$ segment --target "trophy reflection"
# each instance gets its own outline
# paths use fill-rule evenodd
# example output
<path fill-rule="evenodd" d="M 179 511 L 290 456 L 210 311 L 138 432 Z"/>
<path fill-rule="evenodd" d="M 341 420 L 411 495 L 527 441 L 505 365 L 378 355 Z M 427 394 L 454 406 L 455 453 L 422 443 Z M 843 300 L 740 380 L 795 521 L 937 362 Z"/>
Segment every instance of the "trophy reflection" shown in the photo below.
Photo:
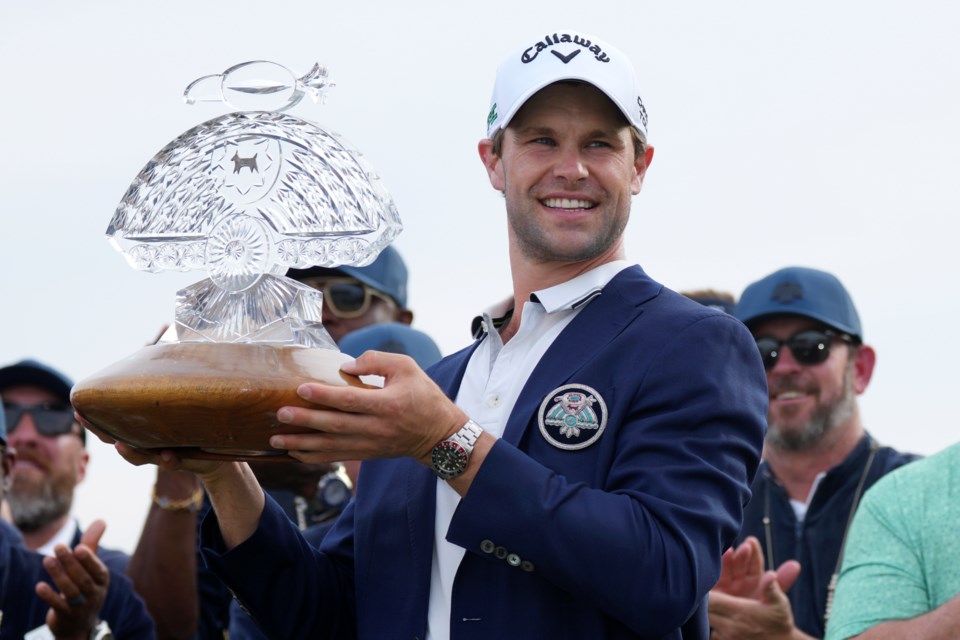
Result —
<path fill-rule="evenodd" d="M 151 159 L 130 185 L 107 228 L 107 237 L 135 269 L 153 272 L 205 270 L 208 277 L 177 292 L 175 321 L 157 344 L 145 348 L 76 384 L 72 394 L 72 404 L 86 426 L 106 442 L 118 440 L 142 449 L 176 448 L 182 456 L 235 459 L 273 457 L 293 460 L 267 443 L 272 434 L 298 432 L 276 420 L 276 410 L 283 405 L 310 406 L 295 394 L 302 381 L 360 385 L 359 379 L 340 373 L 339 367 L 346 359 L 322 325 L 322 292 L 283 276 L 290 267 L 368 265 L 402 230 L 394 203 L 363 156 L 336 134 L 284 112 L 308 95 L 319 103 L 333 84 L 319 64 L 301 78 L 279 64 L 259 60 L 236 65 L 222 74 L 202 77 L 189 85 L 184 94 L 187 103 L 221 101 L 237 111 L 203 123 L 179 136 Z"/>

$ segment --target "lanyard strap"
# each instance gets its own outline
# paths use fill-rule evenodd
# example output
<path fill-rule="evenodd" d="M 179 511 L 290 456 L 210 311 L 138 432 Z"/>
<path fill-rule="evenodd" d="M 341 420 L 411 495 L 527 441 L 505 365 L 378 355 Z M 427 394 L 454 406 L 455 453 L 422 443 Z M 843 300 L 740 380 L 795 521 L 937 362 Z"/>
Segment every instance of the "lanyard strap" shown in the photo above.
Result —
<path fill-rule="evenodd" d="M 870 438 L 870 453 L 859 478 L 841 541 L 840 549 L 834 571 L 829 582 L 824 617 L 825 626 L 830 617 L 835 591 L 842 565 L 847 537 L 866 483 L 867 478 L 879 448 L 878 442 Z M 775 572 L 772 522 L 770 506 L 770 481 L 765 486 L 764 499 L 764 515 L 762 521 L 765 536 L 767 569 Z"/>

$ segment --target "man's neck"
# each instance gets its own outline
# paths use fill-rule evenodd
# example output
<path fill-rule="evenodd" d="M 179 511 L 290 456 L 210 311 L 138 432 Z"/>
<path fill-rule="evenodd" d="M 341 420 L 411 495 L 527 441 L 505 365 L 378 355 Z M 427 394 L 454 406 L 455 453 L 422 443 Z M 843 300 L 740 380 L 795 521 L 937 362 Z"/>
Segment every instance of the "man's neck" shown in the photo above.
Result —
<path fill-rule="evenodd" d="M 49 523 L 37 529 L 30 532 L 21 531 L 25 546 L 30 550 L 36 551 L 45 545 L 68 523 L 70 516 L 66 514 Z"/>
<path fill-rule="evenodd" d="M 501 329 L 500 336 L 504 344 L 519 331 L 522 313 L 523 304 L 530 300 L 530 296 L 533 292 L 549 288 L 571 280 L 604 264 L 625 258 L 622 244 L 618 243 L 607 252 L 590 260 L 574 262 L 536 262 L 522 255 L 512 245 L 510 252 L 514 294 L 514 312 L 508 324 Z"/>
<path fill-rule="evenodd" d="M 806 502 L 816 477 L 842 463 L 849 455 L 861 440 L 864 430 L 856 414 L 848 424 L 835 428 L 812 446 L 798 451 L 786 450 L 769 443 L 765 447 L 764 456 L 777 479 L 787 492 L 791 499 Z"/>

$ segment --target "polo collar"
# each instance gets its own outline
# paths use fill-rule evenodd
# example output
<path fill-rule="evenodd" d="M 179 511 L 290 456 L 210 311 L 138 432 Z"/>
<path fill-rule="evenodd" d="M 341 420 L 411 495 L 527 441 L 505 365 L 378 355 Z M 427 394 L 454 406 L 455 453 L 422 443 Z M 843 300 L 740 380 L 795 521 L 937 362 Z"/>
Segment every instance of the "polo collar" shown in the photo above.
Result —
<path fill-rule="evenodd" d="M 530 301 L 539 303 L 548 314 L 566 310 L 576 310 L 584 306 L 601 293 L 603 288 L 621 271 L 631 266 L 627 260 L 616 260 L 601 265 L 568 281 L 530 293 Z M 512 297 L 490 307 L 482 314 L 473 319 L 471 327 L 473 338 L 478 339 L 491 328 L 498 330 L 509 322 L 514 312 Z"/>

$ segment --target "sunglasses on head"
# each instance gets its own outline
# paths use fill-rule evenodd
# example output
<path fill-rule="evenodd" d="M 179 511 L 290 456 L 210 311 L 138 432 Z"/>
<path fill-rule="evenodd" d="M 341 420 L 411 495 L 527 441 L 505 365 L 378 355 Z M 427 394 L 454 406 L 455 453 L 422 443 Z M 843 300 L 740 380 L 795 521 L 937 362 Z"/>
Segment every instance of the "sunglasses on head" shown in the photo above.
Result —
<path fill-rule="evenodd" d="M 394 304 L 393 300 L 384 294 L 353 278 L 306 278 L 301 281 L 307 285 L 322 291 L 324 300 L 327 306 L 334 315 L 343 319 L 349 319 L 359 317 L 366 313 L 370 306 L 372 298 L 376 297 L 389 303 Z"/>
<path fill-rule="evenodd" d="M 30 406 L 24 406 L 13 403 L 4 403 L 4 414 L 8 435 L 16 431 L 24 414 L 29 414 L 32 418 L 37 432 L 43 436 L 54 437 L 71 433 L 78 433 L 74 428 L 75 421 L 74 412 L 71 406 L 58 403 L 46 403 Z"/>
<path fill-rule="evenodd" d="M 854 343 L 853 338 L 849 335 L 837 333 L 830 330 L 804 330 L 784 340 L 771 337 L 762 337 L 756 338 L 756 343 L 761 355 L 766 370 L 772 370 L 779 359 L 783 345 L 788 347 L 797 363 L 804 365 L 815 365 L 827 361 L 833 341 L 838 339 L 850 344 Z"/>

